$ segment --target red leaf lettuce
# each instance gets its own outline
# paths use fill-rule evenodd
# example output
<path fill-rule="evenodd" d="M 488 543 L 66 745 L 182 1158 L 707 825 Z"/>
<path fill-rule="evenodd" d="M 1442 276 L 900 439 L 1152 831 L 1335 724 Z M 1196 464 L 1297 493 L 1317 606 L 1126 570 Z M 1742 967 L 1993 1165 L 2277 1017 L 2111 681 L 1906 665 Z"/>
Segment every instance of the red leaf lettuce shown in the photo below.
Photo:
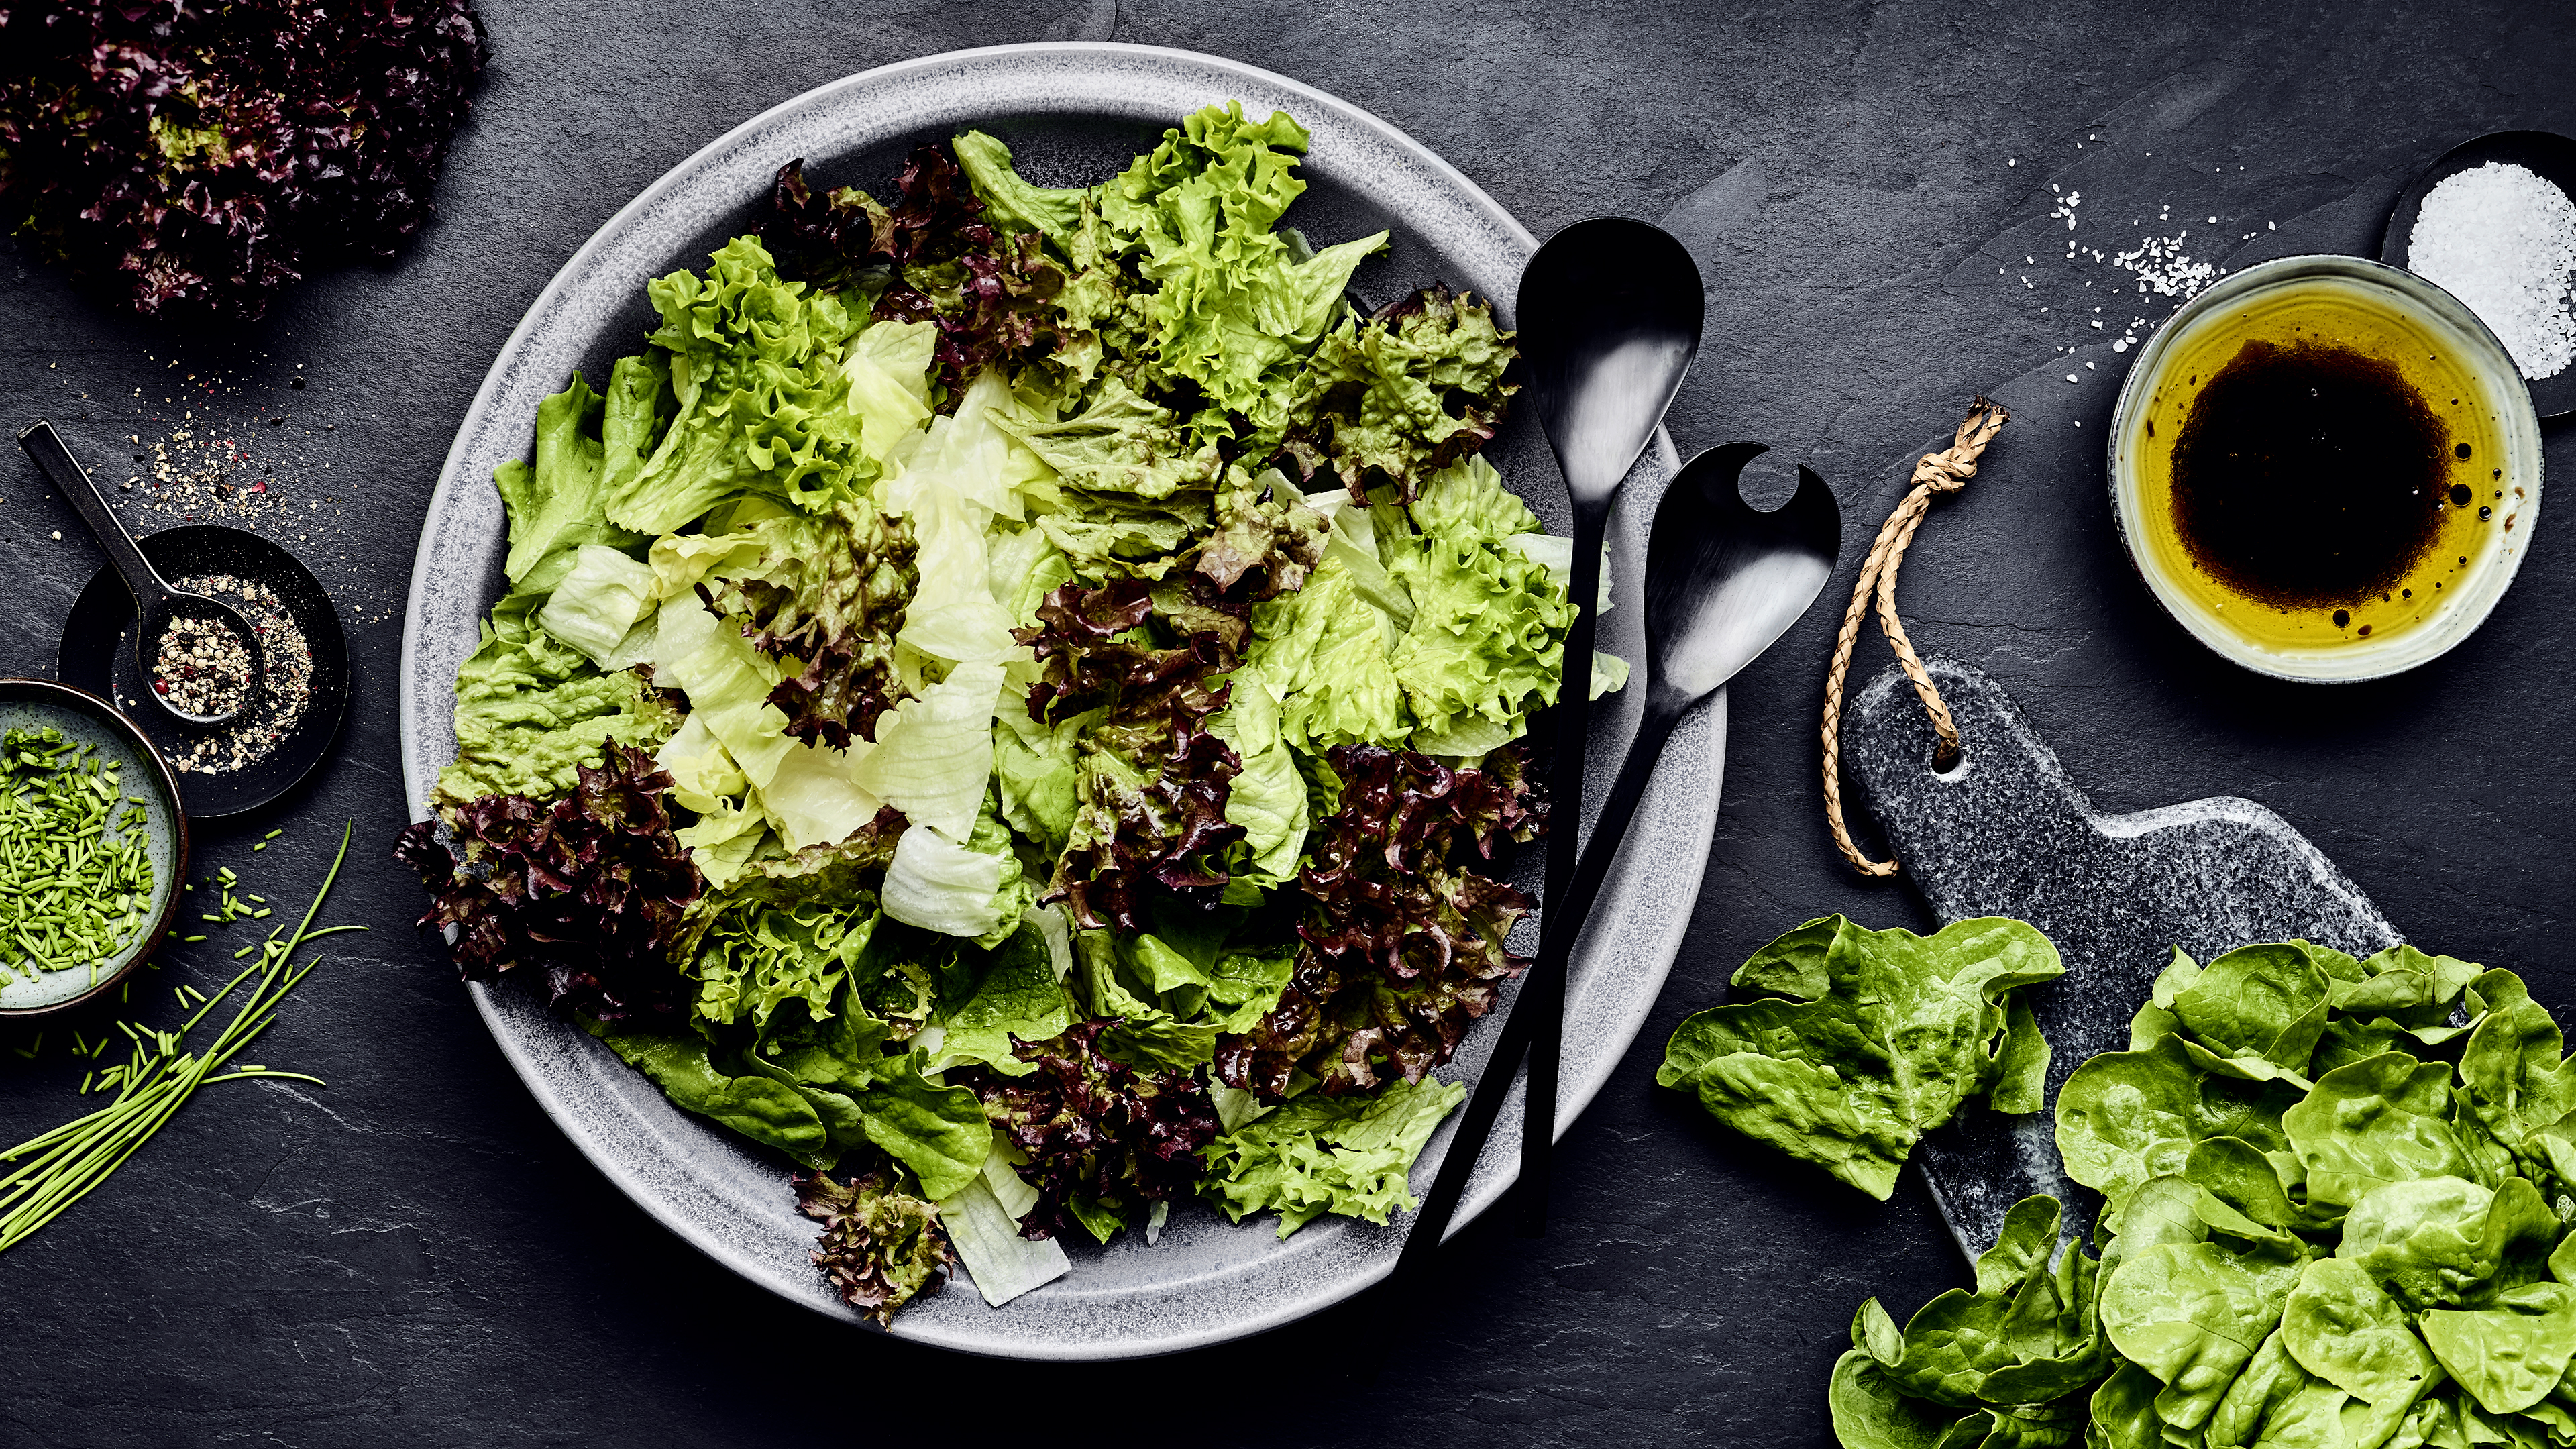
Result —
<path fill-rule="evenodd" d="M 1096 1039 L 1115 1023 L 1095 1020 L 1077 1024 L 1052 1041 L 1017 1044 L 1014 1055 L 1038 1069 L 1014 1078 L 979 1067 L 955 1073 L 978 1093 L 992 1122 L 1031 1160 L 1024 1172 L 1040 1195 L 1021 1220 L 1023 1237 L 1050 1238 L 1079 1222 L 1105 1241 L 1111 1220 L 1130 1221 L 1150 1203 L 1188 1196 L 1205 1170 L 1201 1151 L 1216 1139 L 1220 1126 L 1203 1082 L 1193 1073 L 1141 1071 L 1102 1054 Z"/>
<path fill-rule="evenodd" d="M 542 973 L 552 1005 L 601 1020 L 684 1020 L 689 989 L 669 955 L 704 881 L 675 837 L 663 795 L 673 783 L 646 752 L 608 741 L 601 767 L 580 766 L 575 790 L 548 806 L 519 795 L 485 796 L 448 810 L 445 819 L 464 852 L 460 861 L 436 840 L 434 822 L 417 822 L 402 832 L 394 856 L 419 874 L 434 898 L 419 925 L 460 928 L 452 953 L 466 979 L 492 981 L 521 968 Z"/>
<path fill-rule="evenodd" d="M 1302 1067 L 1330 1094 L 1369 1089 L 1389 1070 L 1411 1082 L 1448 1060 L 1472 1020 L 1492 1009 L 1501 983 L 1526 964 L 1504 950 L 1504 939 L 1531 902 L 1517 889 L 1455 865 L 1450 858 L 1461 845 L 1488 859 L 1498 838 L 1527 841 L 1543 831 L 1548 811 L 1516 745 L 1496 752 L 1479 767 L 1452 769 L 1425 755 L 1366 744 L 1329 750 L 1327 762 L 1341 783 L 1337 808 L 1315 824 L 1298 882 L 1313 904 L 1299 932 L 1305 944 L 1278 1005 L 1251 1032 L 1219 1039 L 1214 1067 L 1222 1081 L 1276 1098 Z"/>

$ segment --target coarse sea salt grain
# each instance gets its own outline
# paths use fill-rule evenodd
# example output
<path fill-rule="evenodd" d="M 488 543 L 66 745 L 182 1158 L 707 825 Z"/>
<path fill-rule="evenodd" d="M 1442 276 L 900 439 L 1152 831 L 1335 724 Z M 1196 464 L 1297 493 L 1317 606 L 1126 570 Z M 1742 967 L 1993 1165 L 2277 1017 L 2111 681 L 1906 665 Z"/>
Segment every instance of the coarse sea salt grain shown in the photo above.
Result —
<path fill-rule="evenodd" d="M 2409 243 L 2411 269 L 2452 293 L 2493 329 L 2526 379 L 2553 377 L 2576 361 L 2576 200 L 2546 178 L 2516 164 L 2491 162 L 2447 176 L 2424 196 Z"/>

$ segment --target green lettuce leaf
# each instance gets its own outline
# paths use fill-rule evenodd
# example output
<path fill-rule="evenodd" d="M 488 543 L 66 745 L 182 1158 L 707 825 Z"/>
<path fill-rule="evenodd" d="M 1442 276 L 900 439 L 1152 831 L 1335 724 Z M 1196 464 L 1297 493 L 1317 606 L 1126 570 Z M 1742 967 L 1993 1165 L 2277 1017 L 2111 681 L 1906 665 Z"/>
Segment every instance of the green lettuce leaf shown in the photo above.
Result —
<path fill-rule="evenodd" d="M 1069 1272 L 1072 1267 L 1060 1244 L 1050 1238 L 1028 1239 L 1021 1236 L 1019 1222 L 1038 1201 L 1038 1193 L 1014 1172 L 1003 1144 L 996 1140 L 982 1174 L 939 1204 L 943 1222 L 962 1262 L 989 1306 L 999 1308 L 1017 1297 Z"/>
<path fill-rule="evenodd" d="M 2297 1090 L 2287 1084 L 2208 1076 L 2186 1052 L 2182 1042 L 2168 1038 L 2145 1050 L 2097 1055 L 2074 1070 L 2058 1093 L 2056 1133 L 2058 1148 L 2069 1177 L 2117 1201 L 2152 1179 L 2182 1172 L 2196 1144 L 2214 1137 L 2236 1137 L 2266 1152 L 2288 1147 L 2280 1126 L 2282 1112 L 2299 1100 Z"/>
<path fill-rule="evenodd" d="M 2465 1177 L 2474 1172 L 2467 1154 L 2449 1121 L 2451 1068 L 2440 1062 L 2422 1062 L 2402 1052 L 2392 1052 L 2325 1073 L 2305 1099 L 2281 1114 L 2282 1128 L 2305 1171 L 2309 1201 L 2324 1207 L 2350 1207 L 2381 1185 L 2442 1176 Z"/>
<path fill-rule="evenodd" d="M 912 1171 L 921 1183 L 926 1196 L 942 1200 L 956 1194 L 979 1176 L 993 1145 L 992 1128 L 975 1093 L 964 1087 L 946 1087 L 926 1079 L 919 1052 L 891 1059 L 873 1084 L 855 1096 L 867 1138 Z"/>
<path fill-rule="evenodd" d="M 752 494 L 816 512 L 856 493 L 878 474 L 878 465 L 861 446 L 863 421 L 849 405 L 850 381 L 839 364 L 846 345 L 862 324 L 834 294 L 780 279 L 770 256 L 756 238 L 736 237 L 713 254 L 703 276 L 682 270 L 650 283 L 647 290 L 662 322 L 648 340 L 667 354 L 676 413 L 652 455 L 607 498 L 606 517 L 617 526 L 647 535 L 669 534 L 731 498 Z"/>
<path fill-rule="evenodd" d="M 1082 411 L 1055 421 L 998 420 L 999 426 L 1053 468 L 1068 488 L 1151 501 L 1167 500 L 1182 489 L 1212 491 L 1224 465 L 1215 444 L 1193 441 L 1175 411 L 1149 400 L 1120 379 L 1110 378 Z"/>
<path fill-rule="evenodd" d="M 2301 1367 L 2351 1396 L 2370 1403 L 2411 1402 L 2438 1380 L 2440 1369 L 2399 1308 L 2360 1266 L 2339 1257 L 2308 1262 L 2285 1304 L 2280 1329 L 2283 1348 Z"/>
<path fill-rule="evenodd" d="M 649 566 L 612 547 L 585 543 L 574 550 L 574 562 L 538 612 L 537 623 L 556 638 L 574 646 L 604 670 L 630 668 L 651 658 L 649 640 L 639 649 L 628 645 L 630 635 L 659 605 L 657 576 Z"/>
<path fill-rule="evenodd" d="M 1240 677 L 1253 680 L 1275 697 L 1284 739 L 1310 756 L 1341 744 L 1403 745 L 1415 727 L 1388 657 L 1396 636 L 1391 619 L 1361 596 L 1353 573 L 1329 557 L 1298 592 L 1254 607 L 1252 639 Z"/>
<path fill-rule="evenodd" d="M 1228 707 L 1210 719 L 1209 730 L 1236 751 L 1242 767 L 1232 779 L 1223 813 L 1227 823 L 1243 828 L 1244 836 L 1232 849 L 1230 875 L 1262 887 L 1280 885 L 1294 878 L 1311 822 L 1305 782 L 1282 730 L 1278 703 L 1257 680 L 1230 692 Z"/>
<path fill-rule="evenodd" d="M 2008 1024 L 2003 998 L 2012 988 L 2055 978 L 2064 970 L 2051 943 L 2024 923 L 1996 918 L 1959 922 L 1928 938 L 1900 930 L 1870 933 L 1838 917 L 1809 924 L 1748 961 L 1736 981 L 1766 989 L 1794 988 L 1784 997 L 1708 1009 L 1685 1020 L 1672 1037 L 1657 1082 L 1693 1093 L 1705 1108 L 1734 1129 L 1802 1158 L 1877 1198 L 1886 1199 L 1914 1142 L 1999 1078 L 1997 1049 Z M 1815 943 L 1830 928 L 1830 940 L 1817 962 Z"/>
<path fill-rule="evenodd" d="M 647 750 L 660 746 L 680 726 L 681 714 L 640 674 L 629 669 L 608 675 L 535 623 L 523 607 L 497 607 L 482 624 L 479 646 L 459 669 L 455 686 L 457 757 L 441 770 L 433 800 L 444 808 L 485 796 L 517 795 L 543 802 L 571 792 L 578 767 L 600 765 L 607 740 Z"/>
<path fill-rule="evenodd" d="M 991 728 L 1003 684 L 1003 670 L 998 664 L 960 664 L 942 681 L 899 705 L 879 722 L 876 744 L 855 767 L 858 783 L 903 811 L 915 824 L 929 826 L 955 842 L 969 838 L 986 797 L 994 759 Z"/>
<path fill-rule="evenodd" d="M 2481 1307 L 2499 1292 L 2546 1276 L 2546 1260 L 2563 1226 L 2528 1178 L 2508 1178 L 2497 1191 L 2458 1177 L 2434 1176 L 2384 1184 L 2362 1195 L 2345 1218 L 2335 1254 L 2369 1276 L 2411 1312 L 2438 1307 Z"/>
<path fill-rule="evenodd" d="M 774 1147 L 817 1171 L 831 1166 L 838 1158 L 822 1120 L 806 1095 L 792 1086 L 755 1073 L 738 1076 L 726 1074 L 711 1059 L 709 1043 L 696 1036 L 623 1032 L 595 1023 L 590 1029 L 625 1061 L 645 1075 L 678 1107 L 710 1118 L 752 1140 Z"/>
<path fill-rule="evenodd" d="M 1426 1078 L 1416 1083 L 1396 1079 L 1375 1095 L 1330 1097 L 1311 1092 L 1236 1128 L 1205 1149 L 1210 1172 L 1204 1188 L 1234 1221 L 1267 1209 L 1280 1213 L 1279 1236 L 1284 1239 L 1317 1216 L 1329 1211 L 1385 1224 L 1393 1212 L 1415 1206 L 1406 1177 L 1431 1133 L 1465 1095 L 1464 1086 Z"/>
<path fill-rule="evenodd" d="M 1889 1385 L 1906 1395 L 1957 1409 L 2051 1403 L 2088 1387 L 2104 1373 L 2108 1363 L 2091 1314 L 2097 1262 L 2076 1250 L 2055 1257 L 2061 1211 L 2054 1199 L 2033 1196 L 2010 1209 L 1995 1245 L 1978 1258 L 1974 1290 L 1953 1289 L 1928 1302 L 1899 1332 L 1874 1299 L 1864 1303 L 1854 1323 L 1855 1347 L 1867 1350 L 1885 1373 Z"/>
<path fill-rule="evenodd" d="M 550 591 L 572 552 L 586 543 L 622 549 L 643 542 L 640 536 L 609 523 L 602 515 L 611 451 L 599 435 L 603 424 L 628 459 L 638 434 L 649 437 L 662 422 L 656 404 L 667 381 L 667 366 L 657 372 L 651 363 L 636 357 L 617 363 L 607 400 L 589 388 L 577 370 L 565 391 L 542 400 L 538 406 L 534 463 L 515 459 L 496 468 L 495 481 L 508 513 L 510 542 L 503 573 L 515 589 L 537 594 Z"/>
<path fill-rule="evenodd" d="M 2433 1357 L 2491 1415 L 2528 1411 L 2551 1393 L 2576 1357 L 2576 1288 L 2556 1282 L 2536 1282 L 2505 1291 L 2495 1307 L 2475 1310 L 2435 1310 L 2422 1315 L 2422 1332 Z"/>
<path fill-rule="evenodd" d="M 931 1071 L 966 1062 L 980 1063 L 1006 1075 L 1025 1075 L 1036 1067 L 1014 1056 L 1015 1042 L 1053 1039 L 1079 1019 L 1074 1002 L 1057 977 L 1048 943 L 1040 927 L 1024 924 L 990 953 L 969 996 L 945 1010 L 943 1039 L 929 1061 Z"/>
<path fill-rule="evenodd" d="M 1434 735 L 1452 733 L 1470 719 L 1516 736 L 1525 730 L 1528 712 L 1557 698 L 1564 637 L 1574 613 L 1545 567 L 1471 532 L 1424 532 L 1390 553 L 1389 570 L 1412 598 L 1416 615 L 1389 657 L 1389 669 L 1403 691 L 1418 730 Z"/>
<path fill-rule="evenodd" d="M 2104 1333 L 2122 1357 L 2152 1374 L 2163 1387 L 2155 1395 L 2155 1413 L 2167 1425 L 2187 1433 L 2201 1429 L 2216 1409 L 2228 1385 L 2248 1363 L 2270 1333 L 2301 1273 L 2297 1259 L 2233 1251 L 2214 1242 L 2162 1243 L 2127 1257 L 2106 1279 L 2098 1309 Z"/>

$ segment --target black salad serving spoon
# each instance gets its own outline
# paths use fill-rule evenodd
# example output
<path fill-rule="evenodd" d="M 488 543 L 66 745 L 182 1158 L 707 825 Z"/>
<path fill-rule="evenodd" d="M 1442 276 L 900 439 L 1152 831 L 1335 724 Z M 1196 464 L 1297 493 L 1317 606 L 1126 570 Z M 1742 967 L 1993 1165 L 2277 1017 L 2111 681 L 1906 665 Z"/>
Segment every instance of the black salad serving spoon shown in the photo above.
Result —
<path fill-rule="evenodd" d="M 40 420 L 19 434 L 18 441 L 52 485 L 75 505 L 105 555 L 133 593 L 137 608 L 135 647 L 144 693 L 173 719 L 191 727 L 212 728 L 233 720 L 258 699 L 264 682 L 263 650 L 256 630 L 233 608 L 209 596 L 175 587 L 148 560 L 49 422 Z M 231 635 L 241 647 L 243 682 L 230 707 L 211 713 L 195 713 L 175 702 L 161 689 L 156 659 L 165 638 L 176 625 L 194 619 Z"/>
<path fill-rule="evenodd" d="M 1801 466 L 1799 487 L 1784 507 L 1764 514 L 1740 496 L 1740 471 L 1764 446 L 1736 442 L 1706 451 L 1688 463 L 1662 496 L 1650 535 L 1645 585 L 1650 681 L 1642 720 L 1565 891 L 1549 895 L 1538 954 L 1525 980 L 1535 982 L 1548 971 L 1561 983 L 1569 957 L 1666 743 L 1679 723 L 1782 635 L 1810 607 L 1830 575 L 1842 541 L 1839 505 L 1818 475 Z M 1503 1026 L 1430 1190 L 1415 1217 L 1391 1282 L 1412 1284 L 1444 1237 L 1513 1080 L 1521 1052 L 1555 1024 L 1526 1008 L 1527 985 Z M 1542 1130 L 1552 1137 L 1553 1111 Z"/>
<path fill-rule="evenodd" d="M 1624 478 L 1648 445 L 1682 384 L 1701 340 L 1705 300 L 1697 265 L 1678 241 L 1650 223 L 1605 216 L 1570 225 L 1545 243 L 1526 266 L 1516 300 L 1518 339 L 1539 416 L 1573 503 L 1570 599 L 1576 611 L 1564 644 L 1560 695 L 1554 706 L 1555 751 L 1551 779 L 1554 820 L 1541 906 L 1543 923 L 1557 920 L 1574 876 L 1581 835 L 1601 560 L 1610 506 Z M 1524 1231 L 1542 1232 L 1564 1002 L 1562 973 L 1549 974 L 1543 962 L 1526 975 L 1515 1016 L 1531 1017 L 1529 1120 L 1522 1167 Z M 1487 1068 L 1509 1079 L 1520 1052 L 1516 1049 Z"/>

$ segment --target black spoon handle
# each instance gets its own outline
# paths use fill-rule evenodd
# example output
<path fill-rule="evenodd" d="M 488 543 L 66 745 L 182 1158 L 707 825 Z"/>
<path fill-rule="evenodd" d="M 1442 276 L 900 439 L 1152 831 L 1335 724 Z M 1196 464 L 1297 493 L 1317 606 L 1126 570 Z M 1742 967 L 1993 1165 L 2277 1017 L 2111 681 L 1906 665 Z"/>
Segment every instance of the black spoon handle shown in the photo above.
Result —
<path fill-rule="evenodd" d="M 1559 909 L 1560 902 L 1570 902 L 1581 843 L 1591 708 L 1590 682 L 1598 613 L 1597 608 L 1609 499 L 1575 501 L 1569 593 L 1575 612 L 1561 654 L 1559 696 L 1552 710 L 1556 734 L 1550 793 L 1552 823 L 1541 907 L 1543 928 L 1568 912 Z M 1546 978 L 1534 971 L 1525 978 L 1513 1015 L 1531 1017 L 1527 1123 L 1553 1122 L 1564 1006 L 1562 977 Z M 1553 1131 L 1525 1126 L 1518 1206 L 1520 1231 L 1525 1237 L 1545 1234 Z"/>
<path fill-rule="evenodd" d="M 1494 1050 L 1468 1103 L 1430 1191 L 1416 1214 L 1386 1291 L 1401 1301 L 1414 1293 L 1449 1226 L 1511 1086 L 1523 1053 L 1532 1046 L 1541 1016 L 1528 1008 L 1532 990 L 1551 969 L 1561 1013 L 1565 966 L 1585 915 L 1604 880 L 1665 743 L 1693 701 L 1676 706 L 1650 697 L 1647 711 L 1565 893 L 1555 898 L 1560 905 L 1544 917 L 1540 951 L 1497 1035 Z M 1553 1138 L 1553 1110 L 1543 1134 Z"/>
<path fill-rule="evenodd" d="M 89 477 L 48 421 L 40 420 L 20 433 L 18 442 L 47 478 L 77 508 L 103 552 L 136 596 L 139 612 L 148 615 L 151 606 L 172 591 L 139 549 Z"/>

